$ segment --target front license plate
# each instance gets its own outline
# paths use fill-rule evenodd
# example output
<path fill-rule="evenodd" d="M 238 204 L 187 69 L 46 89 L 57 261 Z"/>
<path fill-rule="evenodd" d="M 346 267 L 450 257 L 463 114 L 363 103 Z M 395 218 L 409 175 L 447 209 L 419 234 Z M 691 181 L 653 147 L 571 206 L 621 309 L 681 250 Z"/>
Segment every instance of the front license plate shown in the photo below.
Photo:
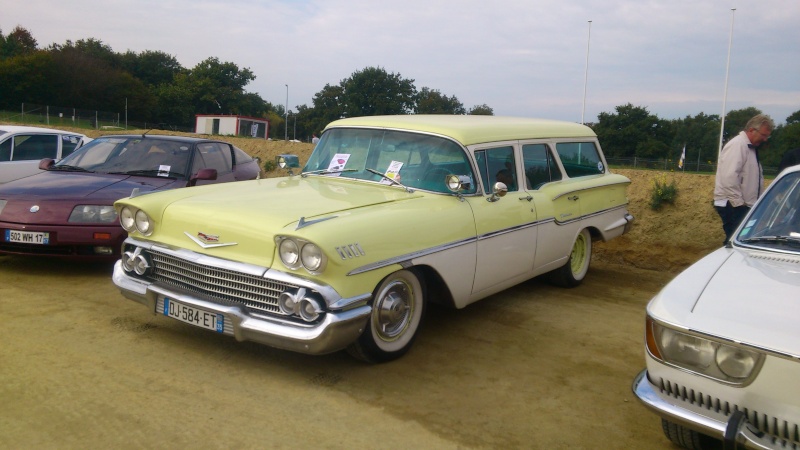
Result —
<path fill-rule="evenodd" d="M 221 314 L 208 312 L 173 300 L 168 298 L 164 298 L 162 314 L 166 316 L 207 329 L 222 333 L 224 329 L 224 316 Z"/>
<path fill-rule="evenodd" d="M 44 245 L 49 245 L 49 232 L 33 232 L 13 230 L 7 230 L 5 232 L 5 242 L 22 243 Z"/>

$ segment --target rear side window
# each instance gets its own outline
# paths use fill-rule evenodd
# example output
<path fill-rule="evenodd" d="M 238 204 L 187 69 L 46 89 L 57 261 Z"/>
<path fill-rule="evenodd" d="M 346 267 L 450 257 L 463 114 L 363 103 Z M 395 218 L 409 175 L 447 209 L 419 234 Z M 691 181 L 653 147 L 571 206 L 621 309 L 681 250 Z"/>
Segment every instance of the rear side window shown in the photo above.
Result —
<path fill-rule="evenodd" d="M 68 135 L 61 135 L 62 143 L 62 153 L 61 158 L 65 157 L 73 153 L 77 149 L 80 142 L 82 138 L 80 136 Z"/>
<path fill-rule="evenodd" d="M 216 169 L 219 174 L 231 172 L 232 168 L 232 153 L 229 146 L 221 143 L 212 142 L 199 144 L 196 152 L 192 170 L 193 174 L 204 168 L 211 168 Z"/>
<path fill-rule="evenodd" d="M 522 146 L 523 152 L 524 169 L 526 180 L 526 189 L 533 190 L 539 189 L 543 184 L 553 181 L 562 180 L 562 175 L 551 152 L 546 144 L 527 144 Z"/>
<path fill-rule="evenodd" d="M 57 158 L 59 136 L 55 135 L 18 135 L 14 137 L 14 145 L 12 153 L 12 160 L 16 161 L 29 160 L 40 160 L 44 158 Z"/>
<path fill-rule="evenodd" d="M 605 173 L 605 168 L 600 155 L 599 151 L 593 142 L 578 142 L 576 143 L 556 143 L 556 150 L 567 174 L 571 178 L 594 175 Z"/>

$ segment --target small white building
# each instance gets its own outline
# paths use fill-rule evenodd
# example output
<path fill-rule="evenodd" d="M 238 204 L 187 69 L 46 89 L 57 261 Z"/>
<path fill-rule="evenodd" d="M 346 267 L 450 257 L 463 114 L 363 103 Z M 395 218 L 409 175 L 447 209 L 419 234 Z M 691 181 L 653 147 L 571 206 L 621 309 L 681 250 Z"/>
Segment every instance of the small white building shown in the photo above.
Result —
<path fill-rule="evenodd" d="M 253 117 L 233 115 L 196 115 L 196 123 L 195 132 L 200 134 L 240 136 L 267 139 L 269 131 L 269 123 L 267 119 Z"/>

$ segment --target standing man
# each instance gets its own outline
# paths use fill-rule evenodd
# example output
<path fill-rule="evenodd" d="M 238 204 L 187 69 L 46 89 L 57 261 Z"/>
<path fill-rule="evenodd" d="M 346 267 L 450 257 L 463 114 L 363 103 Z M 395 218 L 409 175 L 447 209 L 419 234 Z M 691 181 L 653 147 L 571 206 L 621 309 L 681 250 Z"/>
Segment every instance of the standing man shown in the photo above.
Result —
<path fill-rule="evenodd" d="M 314 146 L 318 143 L 320 139 L 319 138 L 316 134 L 312 134 L 312 141 L 311 141 Z"/>
<path fill-rule="evenodd" d="M 729 241 L 733 233 L 749 210 L 761 194 L 763 189 L 763 173 L 758 154 L 758 147 L 769 139 L 774 127 L 774 122 L 768 115 L 758 114 L 748 121 L 744 130 L 726 144 L 722 150 L 719 158 L 715 181 L 714 198 L 714 206 L 722 220 L 723 229 L 726 235 L 725 244 Z"/>

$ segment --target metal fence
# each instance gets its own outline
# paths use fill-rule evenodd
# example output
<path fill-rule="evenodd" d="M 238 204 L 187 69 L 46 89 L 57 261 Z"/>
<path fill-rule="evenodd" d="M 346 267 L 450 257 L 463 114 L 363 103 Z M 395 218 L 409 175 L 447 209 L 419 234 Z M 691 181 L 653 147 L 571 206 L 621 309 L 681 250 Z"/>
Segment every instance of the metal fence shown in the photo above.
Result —
<path fill-rule="evenodd" d="M 37 124 L 55 127 L 68 127 L 103 130 L 150 129 L 165 129 L 184 132 L 194 132 L 193 127 L 179 126 L 164 123 L 152 122 L 142 122 L 128 121 L 125 114 L 111 112 L 26 103 L 21 103 L 19 111 L 0 111 L 0 121 L 34 125 Z"/>
<path fill-rule="evenodd" d="M 688 161 L 684 161 L 683 167 L 679 167 L 678 160 L 666 159 L 650 159 L 634 157 L 625 157 L 613 158 L 607 157 L 606 160 L 609 165 L 624 168 L 643 169 L 682 172 L 716 174 L 716 164 L 709 162 L 703 163 L 696 161 L 692 162 Z M 777 167 L 763 166 L 764 175 L 777 175 Z"/>

